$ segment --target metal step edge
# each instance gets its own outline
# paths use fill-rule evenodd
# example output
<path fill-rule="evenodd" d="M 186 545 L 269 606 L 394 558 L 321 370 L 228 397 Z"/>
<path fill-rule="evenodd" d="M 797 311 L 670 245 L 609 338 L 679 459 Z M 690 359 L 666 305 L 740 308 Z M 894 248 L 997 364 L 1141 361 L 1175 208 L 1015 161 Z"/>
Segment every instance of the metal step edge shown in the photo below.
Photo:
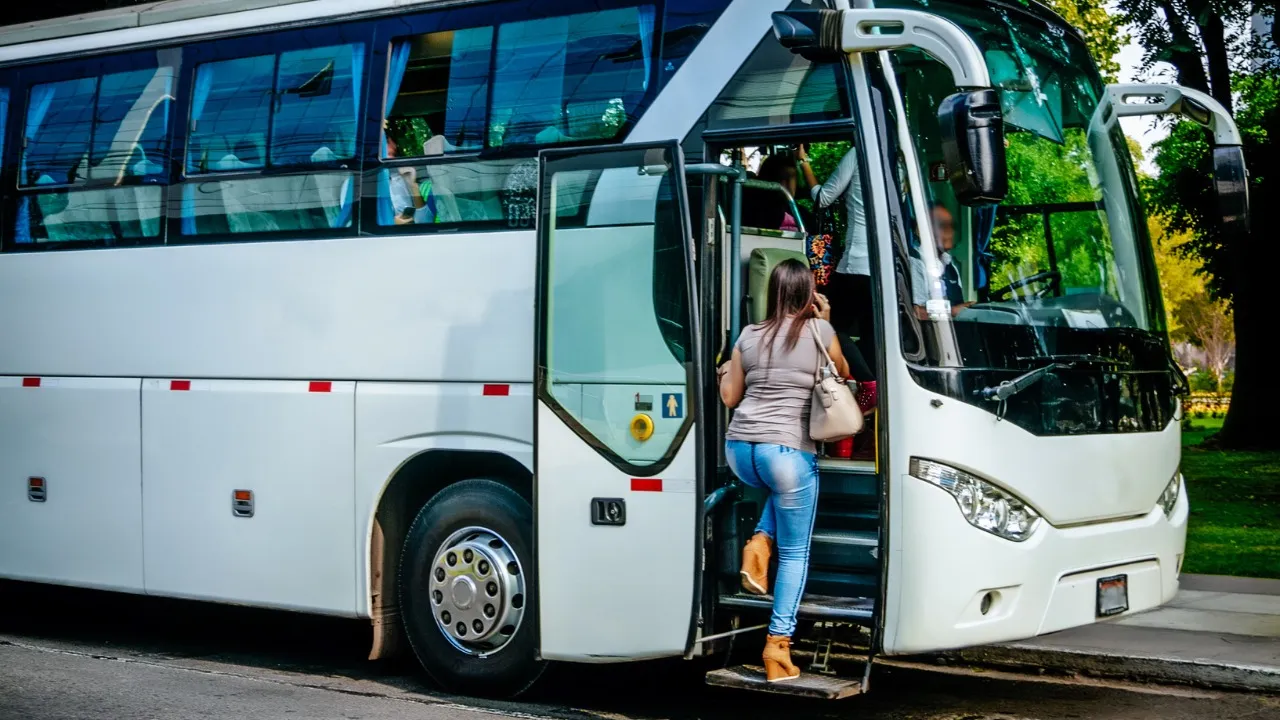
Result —
<path fill-rule="evenodd" d="M 706 683 L 713 686 L 816 699 L 835 700 L 860 695 L 862 690 L 860 681 L 851 679 L 804 672 L 797 678 L 771 683 L 767 681 L 763 668 L 756 666 L 742 665 L 709 672 L 706 676 Z"/>
<path fill-rule="evenodd" d="M 819 618 L 836 620 L 871 621 L 873 613 L 871 605 L 873 600 L 866 598 L 855 599 L 865 602 L 865 606 L 853 605 L 854 599 L 849 599 L 849 605 L 834 607 L 813 601 L 813 596 L 801 600 L 797 615 L 808 618 Z M 727 607 L 763 610 L 771 610 L 773 605 L 772 595 L 758 596 L 732 595 L 721 595 L 720 605 Z"/>
<path fill-rule="evenodd" d="M 878 531 L 846 531 L 826 530 L 818 529 L 811 534 L 812 542 L 825 544 L 853 546 L 868 548 L 878 546 Z"/>

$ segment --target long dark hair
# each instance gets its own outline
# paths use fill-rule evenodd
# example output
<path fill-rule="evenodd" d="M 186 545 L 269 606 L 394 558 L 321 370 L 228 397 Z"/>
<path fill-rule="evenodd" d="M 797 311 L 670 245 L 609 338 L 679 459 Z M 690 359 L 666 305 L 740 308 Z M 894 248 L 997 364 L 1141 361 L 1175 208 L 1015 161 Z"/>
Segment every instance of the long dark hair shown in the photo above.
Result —
<path fill-rule="evenodd" d="M 809 320 L 816 317 L 815 302 L 816 288 L 812 272 L 806 264 L 794 258 L 781 261 L 772 271 L 768 286 L 767 302 L 768 312 L 765 320 L 761 323 L 764 340 L 768 345 L 771 358 L 775 339 L 784 321 L 792 319 L 784 340 L 784 347 L 789 352 L 796 347 L 803 329 Z"/>

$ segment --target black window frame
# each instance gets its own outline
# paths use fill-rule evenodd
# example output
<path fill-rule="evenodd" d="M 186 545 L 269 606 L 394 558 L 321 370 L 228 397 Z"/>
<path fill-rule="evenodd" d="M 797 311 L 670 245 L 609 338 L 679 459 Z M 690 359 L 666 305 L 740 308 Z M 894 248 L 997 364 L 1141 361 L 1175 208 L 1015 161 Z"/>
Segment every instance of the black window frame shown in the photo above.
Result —
<path fill-rule="evenodd" d="M 174 78 L 167 140 L 166 171 L 158 183 L 153 177 L 125 176 L 118 184 L 86 178 L 81 182 L 22 187 L 20 175 L 25 143 L 26 118 L 31 91 L 35 86 L 92 77 L 100 79 L 106 75 L 161 68 L 160 55 L 175 46 L 157 46 L 138 50 L 95 55 L 87 58 L 21 66 L 0 71 L 0 82 L 10 90 L 8 117 L 0 182 L 3 186 L 3 202 L 0 208 L 2 246 L 3 252 L 42 252 L 98 248 L 152 246 L 164 244 L 166 232 L 166 211 L 173 179 L 175 143 L 174 128 L 181 101 L 179 90 L 182 68 L 180 63 L 173 66 Z M 161 188 L 160 231 L 156 237 L 17 243 L 15 223 L 22 197 L 34 197 L 68 191 L 101 190 L 131 187 L 157 187 Z"/>
<path fill-rule="evenodd" d="M 729 4 L 729 0 L 705 0 L 688 19 L 665 0 L 563 0 L 531 3 L 524 0 L 497 0 L 427 9 L 412 13 L 389 10 L 345 20 L 337 17 L 319 18 L 284 28 L 254 28 L 135 46 L 105 48 L 80 56 L 55 56 L 20 60 L 0 67 L 0 85 L 11 92 L 0 160 L 0 253 L 278 241 L 303 241 L 386 235 L 505 231 L 512 229 L 505 220 L 435 225 L 380 226 L 377 222 L 377 174 L 384 169 L 464 161 L 536 161 L 540 150 L 623 144 L 673 74 L 665 68 L 669 60 L 678 68 Z M 390 47 L 396 38 L 474 27 L 496 27 L 495 16 L 509 22 L 543 19 L 588 12 L 632 7 L 654 5 L 653 58 L 647 89 L 614 138 L 583 140 L 550 145 L 514 144 L 429 158 L 382 159 L 381 142 Z M 26 113 L 32 85 L 161 66 L 158 57 L 165 52 L 174 52 L 174 79 L 163 177 L 128 177 L 118 187 L 157 186 L 161 187 L 160 232 L 156 237 L 106 240 L 16 243 L 15 217 L 22 195 L 117 186 L 83 182 L 20 190 L 18 185 Z M 252 170 L 186 174 L 192 96 L 196 71 L 201 64 L 361 42 L 365 50 L 361 105 L 355 130 L 356 157 L 331 164 L 256 168 Z M 182 188 L 185 183 L 208 179 L 229 180 L 317 174 L 328 171 L 351 173 L 354 197 L 350 225 L 342 228 L 186 235 L 182 234 Z M 669 55 L 668 32 L 679 33 L 677 55 Z M 486 123 L 491 103 L 486 101 Z"/>
<path fill-rule="evenodd" d="M 394 18 L 380 22 L 370 73 L 379 78 L 378 95 L 369 97 L 363 161 L 363 193 L 359 206 L 361 234 L 383 236 L 490 231 L 529 230 L 533 228 L 512 227 L 506 218 L 445 224 L 381 225 L 378 221 L 378 174 L 404 167 L 422 169 L 428 166 L 490 161 L 528 161 L 536 165 L 540 150 L 616 145 L 624 142 L 669 78 L 663 71 L 662 40 L 666 24 L 667 0 L 559 0 L 553 3 L 504 2 L 501 12 L 489 5 L 469 6 Z M 489 148 L 486 141 L 480 149 L 461 151 L 438 156 L 383 158 L 381 141 L 386 113 L 395 99 L 385 97 L 392 45 L 398 40 L 434 33 L 488 27 L 493 28 L 484 122 L 490 121 L 495 70 L 493 61 L 498 45 L 498 29 L 502 24 L 560 17 L 577 14 L 643 6 L 652 4 L 655 8 L 653 56 L 648 88 L 615 137 L 551 144 L 521 143 Z M 495 15 L 502 17 L 502 23 L 492 22 Z"/>
<path fill-rule="evenodd" d="M 286 31 L 255 33 L 195 42 L 183 46 L 183 65 L 178 96 L 179 106 L 174 130 L 179 151 L 173 159 L 172 183 L 166 210 L 167 245 L 196 245 L 222 243 L 313 240 L 346 238 L 358 235 L 361 216 L 362 180 L 361 159 L 367 140 L 367 123 L 359 120 L 366 117 L 373 90 L 371 66 L 377 22 L 368 19 L 341 23 L 330 23 Z M 355 131 L 354 157 L 324 164 L 298 164 L 219 172 L 187 173 L 186 160 L 190 135 L 192 96 L 198 67 L 205 64 L 272 55 L 276 56 L 277 69 L 281 54 L 293 51 L 355 44 L 363 44 L 365 70 Z M 353 203 L 350 224 L 345 227 L 238 233 L 216 233 L 185 235 L 182 231 L 182 188 L 189 183 L 228 181 L 323 174 L 327 173 L 350 173 L 352 180 Z M 268 132 L 268 153 L 272 138 Z"/>

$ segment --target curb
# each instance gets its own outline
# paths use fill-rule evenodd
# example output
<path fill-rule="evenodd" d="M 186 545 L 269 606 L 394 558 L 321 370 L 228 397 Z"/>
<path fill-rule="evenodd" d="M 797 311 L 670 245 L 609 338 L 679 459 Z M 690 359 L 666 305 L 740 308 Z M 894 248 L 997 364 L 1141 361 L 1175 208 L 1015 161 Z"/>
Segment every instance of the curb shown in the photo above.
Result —
<path fill-rule="evenodd" d="M 1091 676 L 1148 683 L 1190 685 L 1214 689 L 1280 693 L 1280 667 L 1229 663 L 1220 661 L 1125 655 L 1105 652 L 1020 644 L 1008 644 L 967 649 L 934 656 L 977 666 L 1036 674 L 1048 671 L 1074 673 Z"/>

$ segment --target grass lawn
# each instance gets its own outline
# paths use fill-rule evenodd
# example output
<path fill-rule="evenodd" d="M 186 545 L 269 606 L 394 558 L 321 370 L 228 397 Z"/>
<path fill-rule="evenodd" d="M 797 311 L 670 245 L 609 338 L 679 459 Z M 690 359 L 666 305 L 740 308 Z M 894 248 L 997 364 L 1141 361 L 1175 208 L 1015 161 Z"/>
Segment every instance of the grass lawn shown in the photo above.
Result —
<path fill-rule="evenodd" d="M 1184 571 L 1190 573 L 1280 578 L 1280 452 L 1241 452 L 1200 449 L 1196 446 L 1221 427 L 1221 419 L 1194 419 L 1195 430 L 1184 431 L 1182 467 L 1186 480 L 1191 511 Z"/>

